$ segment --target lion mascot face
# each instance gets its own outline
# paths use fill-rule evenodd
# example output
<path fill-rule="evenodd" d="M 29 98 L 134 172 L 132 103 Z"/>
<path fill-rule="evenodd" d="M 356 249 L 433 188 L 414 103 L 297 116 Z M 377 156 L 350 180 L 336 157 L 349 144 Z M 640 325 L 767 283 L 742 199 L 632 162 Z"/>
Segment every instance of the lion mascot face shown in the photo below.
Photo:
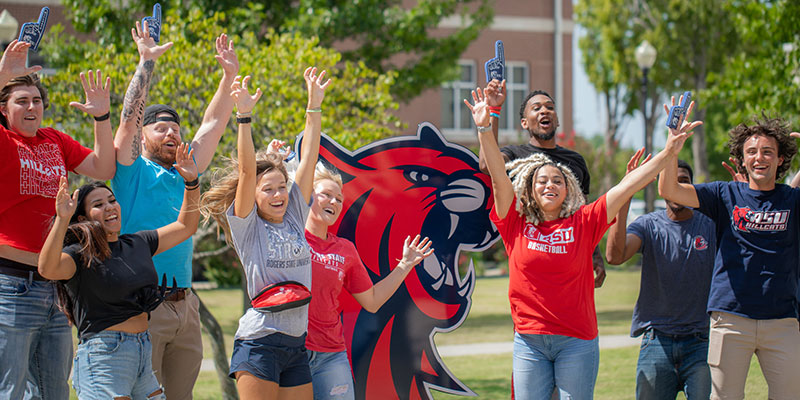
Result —
<path fill-rule="evenodd" d="M 402 244 L 406 236 L 419 234 L 432 240 L 435 252 L 412 271 L 397 291 L 376 314 L 367 312 L 346 292 L 341 299 L 345 338 L 354 372 L 356 399 L 431 399 L 430 388 L 454 394 L 475 395 L 472 391 L 457 379 L 444 365 L 433 342 L 434 333 L 452 331 L 463 322 L 469 310 L 475 282 L 474 269 L 471 261 L 459 271 L 458 259 L 460 251 L 482 251 L 500 238 L 488 216 L 493 204 L 488 176 L 480 172 L 475 154 L 459 145 L 448 143 L 432 124 L 422 123 L 415 136 L 400 136 L 378 141 L 352 152 L 343 148 L 323 134 L 319 158 L 341 172 L 344 182 L 344 200 L 342 216 L 329 231 L 353 242 L 374 283 L 386 277 L 402 257 Z"/>

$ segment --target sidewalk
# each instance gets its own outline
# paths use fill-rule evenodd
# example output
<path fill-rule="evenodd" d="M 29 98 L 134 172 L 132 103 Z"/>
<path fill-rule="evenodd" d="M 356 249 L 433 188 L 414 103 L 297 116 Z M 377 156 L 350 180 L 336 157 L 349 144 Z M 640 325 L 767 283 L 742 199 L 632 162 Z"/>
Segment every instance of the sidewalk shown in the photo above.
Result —
<path fill-rule="evenodd" d="M 513 342 L 489 342 L 487 343 L 479 343 L 459 345 L 437 346 L 439 354 L 443 357 L 452 357 L 463 356 L 512 353 L 513 349 Z M 633 346 L 639 346 L 641 338 L 632 338 L 628 335 L 607 335 L 599 337 L 599 345 L 600 349 L 609 349 Z M 201 371 L 215 371 L 212 359 L 204 359 L 201 367 Z"/>

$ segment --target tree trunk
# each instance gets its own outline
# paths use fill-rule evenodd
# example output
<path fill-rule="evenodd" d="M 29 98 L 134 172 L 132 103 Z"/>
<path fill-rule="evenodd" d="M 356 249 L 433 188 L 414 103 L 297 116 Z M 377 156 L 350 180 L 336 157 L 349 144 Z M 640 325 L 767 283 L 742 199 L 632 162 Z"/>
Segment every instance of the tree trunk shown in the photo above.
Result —
<path fill-rule="evenodd" d="M 222 392 L 222 399 L 227 400 L 238 400 L 239 398 L 235 383 L 228 375 L 229 371 L 229 365 L 225 349 L 224 338 L 221 327 L 216 319 L 210 312 L 198 295 L 200 317 L 203 329 L 207 332 L 211 340 L 211 345 L 214 357 L 214 362 L 216 369 Z"/>

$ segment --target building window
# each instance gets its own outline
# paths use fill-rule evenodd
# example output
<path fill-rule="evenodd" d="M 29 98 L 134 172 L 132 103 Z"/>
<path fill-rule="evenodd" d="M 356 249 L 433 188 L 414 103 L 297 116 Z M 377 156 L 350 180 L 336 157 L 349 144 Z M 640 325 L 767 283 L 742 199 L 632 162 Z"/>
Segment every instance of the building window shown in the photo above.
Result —
<path fill-rule="evenodd" d="M 446 83 L 442 88 L 442 118 L 441 129 L 465 130 L 474 128 L 471 114 L 469 110 L 463 102 L 463 98 L 471 100 L 471 91 L 477 87 L 476 78 L 476 67 L 474 61 L 464 60 L 459 61 L 460 73 L 458 80 Z"/>
<path fill-rule="evenodd" d="M 500 118 L 499 130 L 515 130 L 520 128 L 519 117 L 519 108 L 530 91 L 529 86 L 529 75 L 527 63 L 523 62 L 506 62 L 506 81 L 507 97 L 503 106 Z"/>

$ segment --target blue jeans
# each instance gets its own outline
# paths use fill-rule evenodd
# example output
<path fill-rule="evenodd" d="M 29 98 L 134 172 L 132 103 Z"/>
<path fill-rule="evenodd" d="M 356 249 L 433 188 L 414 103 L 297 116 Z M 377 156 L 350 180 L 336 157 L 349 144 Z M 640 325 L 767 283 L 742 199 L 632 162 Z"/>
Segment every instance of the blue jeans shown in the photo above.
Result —
<path fill-rule="evenodd" d="M 159 394 L 147 397 L 161 388 L 153 372 L 151 363 L 152 351 L 149 333 L 146 331 L 138 334 L 113 331 L 102 331 L 81 342 L 78 346 L 75 358 L 75 369 L 72 383 L 80 400 L 103 400 L 127 396 L 133 400 L 144 399 L 166 399 L 163 391 Z"/>
<path fill-rule="evenodd" d="M 709 367 L 707 363 L 708 347 L 708 333 L 678 336 L 662 334 L 651 329 L 643 333 L 636 373 L 636 398 L 640 400 L 674 400 L 679 391 L 683 391 L 688 400 L 699 399 L 708 399 L 711 392 L 711 379 Z"/>
<path fill-rule="evenodd" d="M 354 385 L 351 367 L 347 355 L 347 351 L 337 352 L 324 352 L 308 351 L 309 359 L 309 365 L 311 370 L 314 395 L 315 400 L 335 399 L 340 400 L 352 400 L 355 398 L 354 393 Z"/>
<path fill-rule="evenodd" d="M 0 399 L 69 399 L 69 388 L 67 382 L 71 367 L 72 355 L 71 329 L 65 316 L 54 303 L 56 296 L 54 283 L 4 275 L 0 275 Z"/>
<path fill-rule="evenodd" d="M 561 400 L 572 399 L 578 400 L 592 399 L 599 366 L 599 350 L 598 339 L 586 340 L 566 336 L 556 335 L 524 334 L 515 332 L 513 355 L 513 383 L 514 399 L 519 400 L 550 400 L 555 386 Z"/>

